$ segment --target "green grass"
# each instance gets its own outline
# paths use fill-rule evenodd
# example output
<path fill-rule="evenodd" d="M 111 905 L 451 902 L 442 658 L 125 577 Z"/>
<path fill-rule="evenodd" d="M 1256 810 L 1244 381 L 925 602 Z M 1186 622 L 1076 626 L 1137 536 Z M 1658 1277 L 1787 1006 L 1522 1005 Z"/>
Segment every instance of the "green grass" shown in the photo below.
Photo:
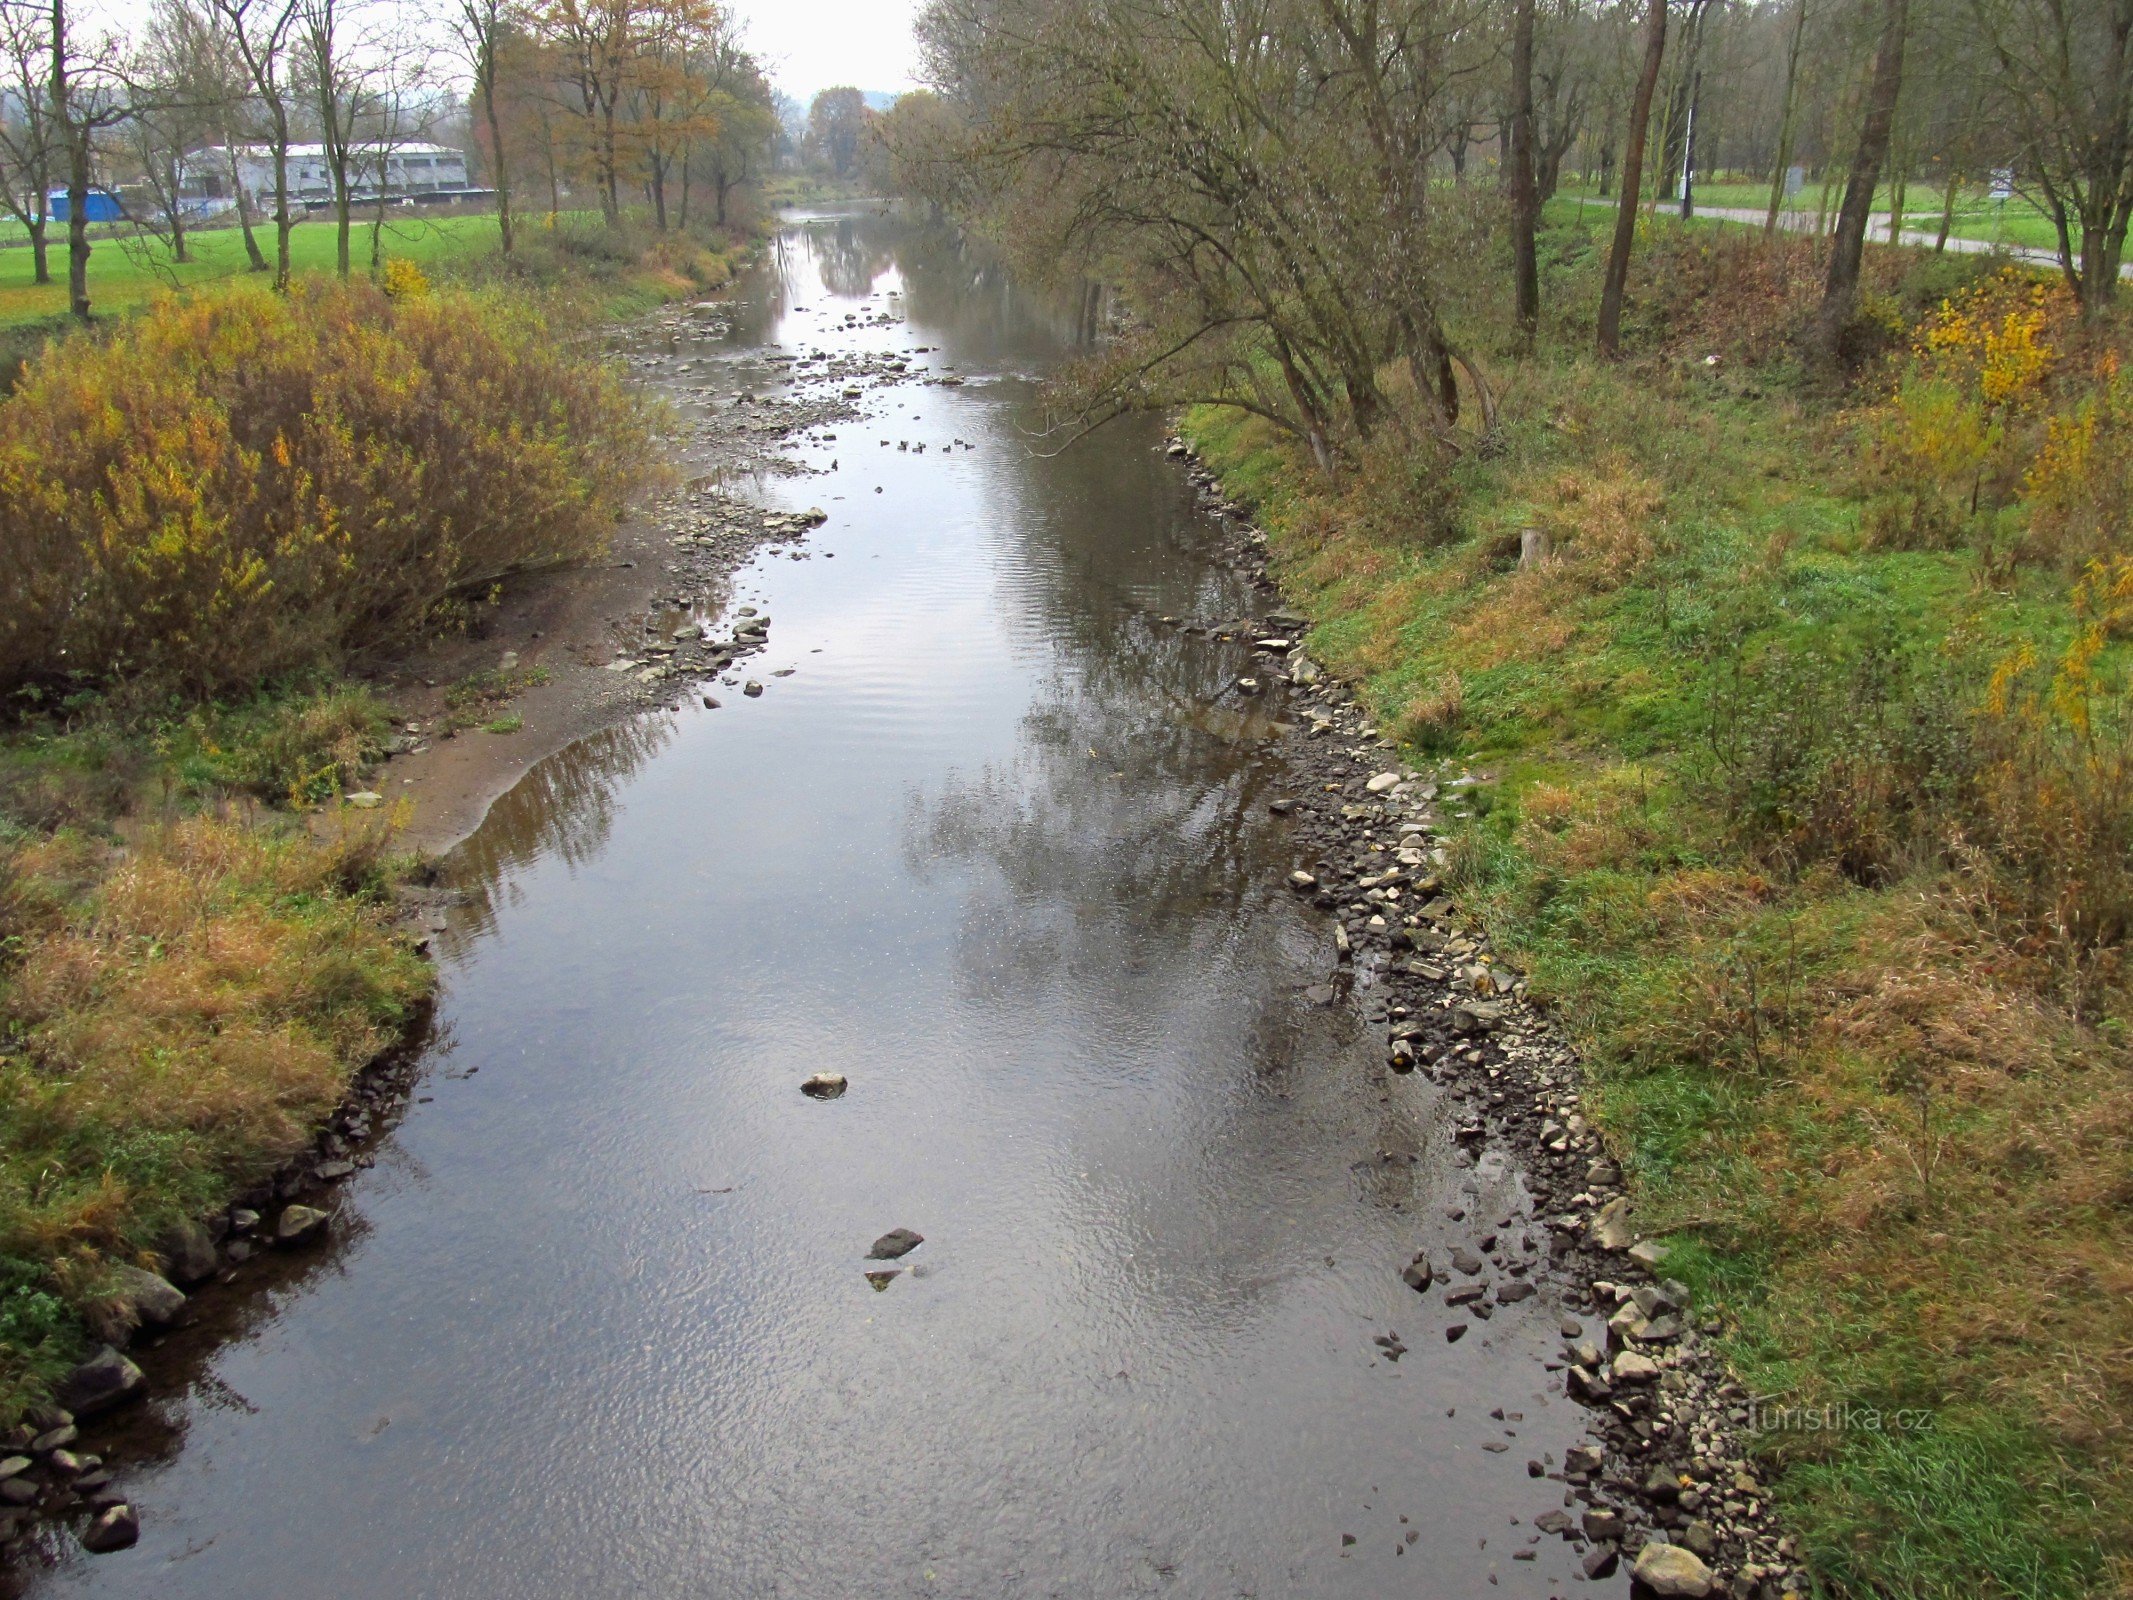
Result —
<path fill-rule="evenodd" d="M 94 240 L 88 279 L 93 310 L 102 315 L 134 309 L 160 289 L 197 287 L 252 277 L 237 228 L 228 227 L 194 233 L 189 240 L 190 262 L 176 263 L 160 240 L 110 237 Z M 413 261 L 429 269 L 493 252 L 499 239 L 495 217 L 397 215 L 386 223 L 383 240 L 384 255 Z M 55 235 L 51 264 L 55 282 L 35 285 L 31 252 L 26 248 L 0 249 L 0 327 L 55 322 L 68 311 L 64 235 Z M 330 220 L 314 219 L 296 224 L 290 236 L 292 271 L 304 274 L 330 272 L 336 267 L 336 230 Z M 367 273 L 370 259 L 370 229 L 359 225 L 351 238 L 352 271 Z M 274 242 L 271 226 L 256 231 L 262 249 L 272 261 Z"/>
<path fill-rule="evenodd" d="M 396 1039 L 432 987 L 433 973 L 392 925 L 388 891 L 410 865 L 390 858 L 384 820 L 367 818 L 314 836 L 293 813 L 251 804 L 300 796 L 323 773 L 329 795 L 376 755 L 383 708 L 358 689 L 288 689 L 245 702 L 123 720 L 86 706 L 14 725 L 0 741 L 0 1416 L 43 1396 L 89 1344 L 81 1318 L 104 1291 L 112 1263 L 150 1259 L 174 1220 L 207 1217 L 307 1145 L 356 1072 Z"/>
<path fill-rule="evenodd" d="M 1991 202 L 1983 188 L 1967 185 L 1959 194 L 1950 237 L 2009 247 L 2056 249 L 2056 231 L 2045 213 L 2032 201 L 2019 195 L 2004 202 Z M 1748 210 L 1762 217 L 1769 202 L 1769 181 L 1698 181 L 1693 194 L 1697 207 Z M 1905 190 L 1905 231 L 1937 236 L 1940 227 L 1943 191 L 1933 184 L 1911 183 Z M 1560 186 L 1556 199 L 1568 202 L 1575 213 L 1581 200 L 1589 221 L 1592 211 L 1612 208 L 1615 197 L 1599 195 L 1596 187 L 1571 180 Z M 1821 185 L 1812 182 L 1784 203 L 1787 212 L 1812 216 L 1822 207 Z M 1877 225 L 1885 223 L 1895 195 L 1886 182 L 1876 189 L 1873 217 Z M 1829 208 L 1832 215 L 1843 195 L 1841 178 L 1830 194 Z M 1659 201 L 1659 211 L 1678 210 L 1678 197 Z"/>

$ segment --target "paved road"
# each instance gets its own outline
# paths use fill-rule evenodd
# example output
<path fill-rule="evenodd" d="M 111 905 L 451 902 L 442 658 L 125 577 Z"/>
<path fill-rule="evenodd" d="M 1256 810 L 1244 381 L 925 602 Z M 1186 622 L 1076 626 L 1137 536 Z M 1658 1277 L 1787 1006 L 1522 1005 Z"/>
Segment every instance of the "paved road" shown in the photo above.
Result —
<path fill-rule="evenodd" d="M 2057 271 L 2060 264 L 2055 250 L 1950 236 L 1944 248 L 1956 253 L 1997 254 Z M 1697 207 L 1696 216 L 1759 226 L 1766 222 L 1767 213 L 1761 209 L 1713 207 Z M 1816 228 L 1816 214 L 1802 211 L 1780 212 L 1780 225 L 1790 231 L 1811 232 Z M 1937 231 L 1906 230 L 1900 235 L 1903 244 L 1929 248 L 1937 244 Z M 1890 230 L 1886 215 L 1869 222 L 1869 239 L 1887 243 Z M 2133 262 L 2121 266 L 2121 277 L 2133 276 Z"/>

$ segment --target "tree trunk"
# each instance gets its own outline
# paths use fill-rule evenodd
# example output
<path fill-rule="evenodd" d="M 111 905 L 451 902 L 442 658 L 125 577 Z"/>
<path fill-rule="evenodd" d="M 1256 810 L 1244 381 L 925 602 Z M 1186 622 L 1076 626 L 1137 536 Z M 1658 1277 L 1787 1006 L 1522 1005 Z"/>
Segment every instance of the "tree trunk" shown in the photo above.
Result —
<path fill-rule="evenodd" d="M 277 107 L 273 150 L 274 172 L 276 250 L 274 288 L 278 291 L 286 291 L 291 279 L 290 235 L 293 224 L 289 213 L 288 164 L 289 141 L 286 112 Z"/>
<path fill-rule="evenodd" d="M 646 158 L 654 207 L 655 230 L 662 234 L 668 231 L 666 196 L 666 160 L 658 155 L 652 155 Z"/>
<path fill-rule="evenodd" d="M 1806 18 L 1806 0 L 1795 0 L 1795 19 L 1788 45 L 1775 169 L 1764 229 L 1766 238 L 1773 236 L 1777 228 L 1791 163 L 1796 123 L 1798 66 L 1802 48 Z"/>
<path fill-rule="evenodd" d="M 1833 361 L 1854 305 L 1872 199 L 1887 154 L 1901 84 L 1909 0 L 1884 0 L 1883 21 L 1864 118 L 1832 244 L 1824 296 L 1811 332 L 1813 352 L 1824 362 Z"/>
<path fill-rule="evenodd" d="M 609 104 L 604 108 L 600 153 L 603 213 L 605 222 L 611 227 L 619 226 L 620 218 L 617 142 L 614 106 Z"/>
<path fill-rule="evenodd" d="M 90 306 L 86 285 L 86 270 L 91 251 L 87 238 L 87 210 L 89 179 L 89 144 L 87 127 L 75 127 L 67 69 L 68 53 L 67 11 L 63 0 L 52 0 L 50 15 L 50 69 L 49 74 L 50 124 L 64 144 L 67 160 L 69 305 L 71 314 L 84 323 L 90 318 Z"/>
<path fill-rule="evenodd" d="M 1935 247 L 1936 253 L 1944 253 L 1951 233 L 1960 183 L 1960 174 L 1951 162 L 1946 174 L 1943 206 Z"/>
<path fill-rule="evenodd" d="M 1536 0 L 1516 0 L 1512 44 L 1512 100 L 1510 120 L 1511 186 L 1516 314 L 1520 343 L 1529 349 L 1537 334 L 1539 307 L 1537 264 L 1537 231 L 1540 209 L 1534 160 L 1535 120 L 1532 83 Z"/>
<path fill-rule="evenodd" d="M 330 164 L 335 189 L 336 239 L 336 264 L 338 276 L 345 282 L 351 277 L 351 253 L 352 211 L 347 181 L 347 164 L 345 152 Z M 381 178 L 381 193 L 384 186 Z"/>
<path fill-rule="evenodd" d="M 1621 174 L 1615 231 L 1607 264 L 1596 342 L 1600 354 L 1610 360 L 1619 357 L 1622 305 L 1641 192 L 1642 167 L 1652 103 L 1662 64 L 1666 37 L 1668 0 L 1647 0 L 1648 16 L 1645 56 L 1632 104 Z"/>
<path fill-rule="evenodd" d="M 493 187 L 496 191 L 501 253 L 508 258 L 512 253 L 514 245 L 510 198 L 510 190 L 504 144 L 496 102 L 494 45 L 493 38 L 485 48 L 482 87 L 485 117 L 490 136 Z"/>
<path fill-rule="evenodd" d="M 69 159 L 68 182 L 69 212 L 68 229 L 69 302 L 71 314 L 84 323 L 90 319 L 90 302 L 87 289 L 87 269 L 92 251 L 87 236 L 90 183 L 90 157 L 88 128 L 67 130 Z"/>
<path fill-rule="evenodd" d="M 268 264 L 256 238 L 249 199 L 243 187 L 230 131 L 225 127 L 223 134 L 226 162 L 237 216 L 250 271 L 267 271 Z"/>
<path fill-rule="evenodd" d="M 33 282 L 41 286 L 51 283 L 47 234 L 49 221 L 45 218 L 39 218 L 28 225 L 33 259 Z"/>

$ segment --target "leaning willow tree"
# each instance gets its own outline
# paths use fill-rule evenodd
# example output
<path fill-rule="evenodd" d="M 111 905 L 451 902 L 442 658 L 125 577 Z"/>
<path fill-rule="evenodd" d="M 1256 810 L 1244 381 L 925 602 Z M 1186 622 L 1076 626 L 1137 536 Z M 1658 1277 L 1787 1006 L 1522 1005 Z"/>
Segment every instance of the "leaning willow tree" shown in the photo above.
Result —
<path fill-rule="evenodd" d="M 1489 419 L 1495 402 L 1480 367 L 1449 333 L 1450 312 L 1484 252 L 1485 196 L 1432 179 L 1432 161 L 1467 114 L 1463 90 L 1492 63 L 1484 8 L 1473 0 L 933 0 L 920 24 L 931 77 L 960 120 L 967 190 L 1023 272 L 1101 278 L 1126 292 L 1133 328 L 1067 381 L 1074 427 L 1084 429 L 1128 409 L 1207 401 L 1243 408 L 1300 437 L 1325 468 L 1394 420 L 1411 416 L 1447 455 L 1459 448 L 1463 404 Z M 1387 386 L 1410 379 L 1416 403 L 1395 408 Z"/>

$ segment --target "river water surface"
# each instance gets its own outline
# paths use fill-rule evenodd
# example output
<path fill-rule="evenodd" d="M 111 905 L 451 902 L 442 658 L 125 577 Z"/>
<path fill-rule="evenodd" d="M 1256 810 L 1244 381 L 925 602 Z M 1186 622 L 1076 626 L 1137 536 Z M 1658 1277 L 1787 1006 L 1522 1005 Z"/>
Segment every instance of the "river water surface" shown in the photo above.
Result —
<path fill-rule="evenodd" d="M 724 317 L 668 356 L 718 393 L 774 388 L 773 351 L 894 349 L 963 383 L 870 389 L 864 419 L 801 452 L 819 475 L 764 479 L 752 492 L 831 513 L 799 558 L 765 554 L 737 596 L 774 617 L 760 698 L 642 718 L 539 765 L 451 862 L 472 897 L 442 941 L 443 998 L 419 1102 L 367 1172 L 342 1189 L 335 1242 L 203 1338 L 151 1356 L 154 1444 L 122 1474 L 144 1522 L 134 1550 L 62 1560 L 32 1592 L 124 1596 L 1223 1596 L 1547 1595 L 1572 1589 L 1572 1551 L 1529 1527 L 1563 1492 L 1526 1463 L 1559 1463 L 1580 1422 L 1540 1367 L 1558 1336 L 1545 1293 L 1452 1343 L 1396 1273 L 1456 1207 L 1515 1209 L 1516 1176 L 1455 1166 L 1429 1083 L 1387 1076 L 1367 992 L 1322 1003 L 1335 963 L 1324 918 L 1286 896 L 1287 825 L 1265 808 L 1292 778 L 1270 723 L 1226 691 L 1248 656 L 1159 620 L 1261 611 L 1153 425 L 1117 425 L 1062 456 L 1031 449 L 1036 377 L 1071 351 L 1076 330 L 950 241 L 888 217 L 801 219 Z M 882 1290 L 863 1273 L 870 1242 L 895 1226 L 926 1236 Z M 849 1075 L 850 1093 L 823 1104 L 796 1087 L 824 1069 Z M 1414 1347 L 1393 1361 L 1372 1340 L 1393 1331 Z"/>

